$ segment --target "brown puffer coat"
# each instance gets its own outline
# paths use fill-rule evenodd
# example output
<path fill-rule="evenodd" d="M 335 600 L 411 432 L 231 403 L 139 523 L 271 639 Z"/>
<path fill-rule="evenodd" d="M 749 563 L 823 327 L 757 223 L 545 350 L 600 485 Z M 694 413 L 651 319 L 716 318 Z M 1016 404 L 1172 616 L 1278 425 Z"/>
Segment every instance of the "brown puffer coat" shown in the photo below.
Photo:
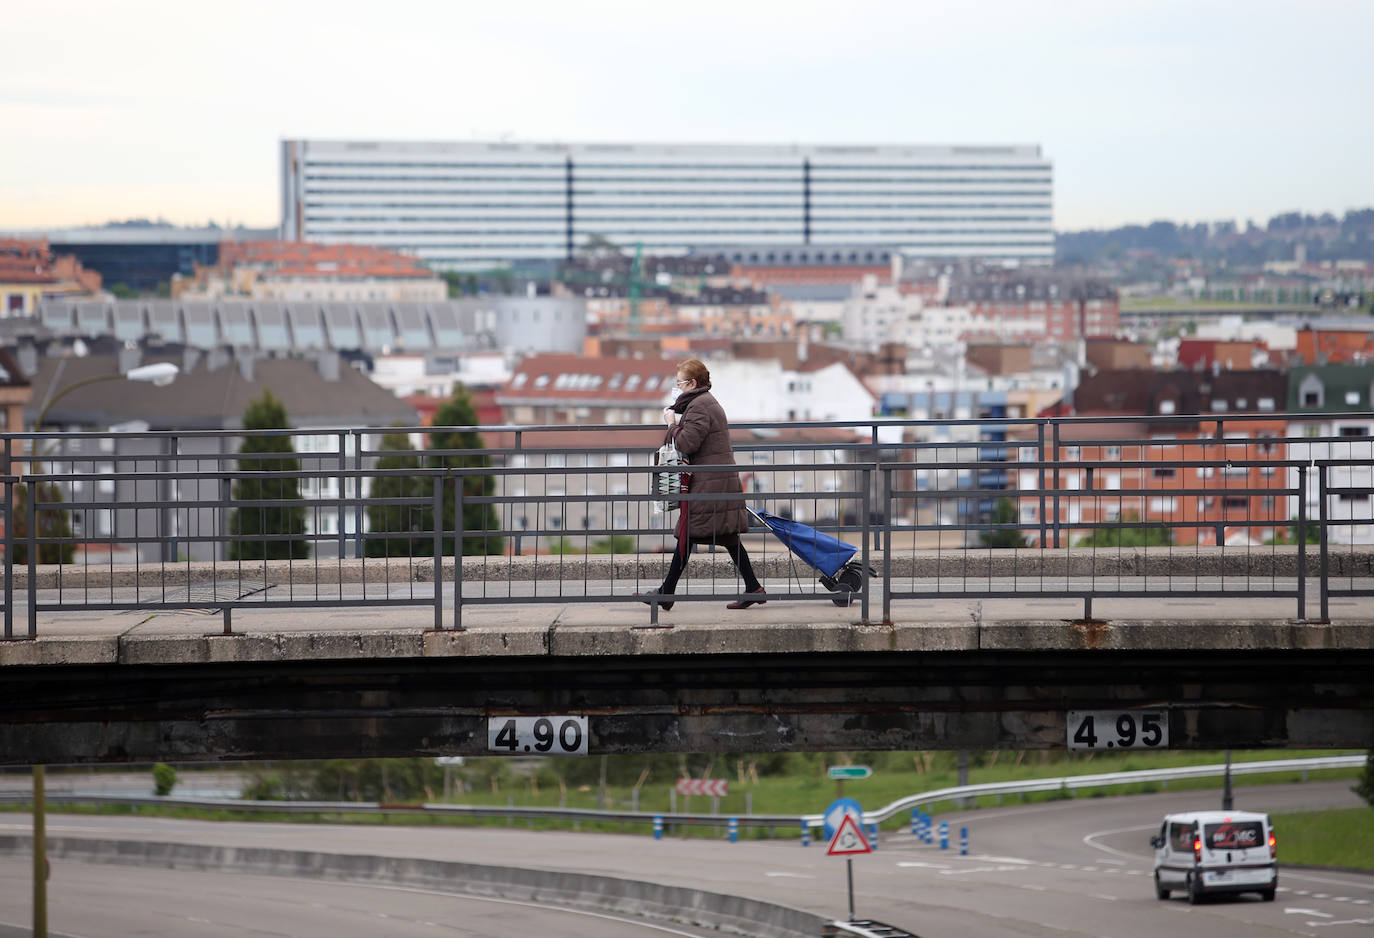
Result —
<path fill-rule="evenodd" d="M 730 443 L 728 423 L 724 410 L 707 388 L 681 395 L 672 407 L 680 414 L 678 425 L 665 433 L 665 440 L 672 439 L 691 465 L 734 465 L 735 461 Z M 692 539 L 710 540 L 713 536 L 741 534 L 749 530 L 743 497 L 737 500 L 683 501 L 682 507 L 687 513 L 687 532 Z M 738 471 L 700 471 L 693 468 L 690 475 L 690 492 L 694 494 L 743 494 Z"/>

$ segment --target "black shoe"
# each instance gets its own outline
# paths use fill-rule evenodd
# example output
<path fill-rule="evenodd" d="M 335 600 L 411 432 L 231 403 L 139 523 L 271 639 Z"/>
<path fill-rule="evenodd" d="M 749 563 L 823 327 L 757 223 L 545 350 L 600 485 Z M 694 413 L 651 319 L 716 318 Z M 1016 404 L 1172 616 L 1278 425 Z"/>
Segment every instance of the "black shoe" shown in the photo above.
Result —
<path fill-rule="evenodd" d="M 657 600 L 659 607 L 665 611 L 670 611 L 674 605 L 674 601 L 668 600 Z M 646 605 L 652 605 L 656 601 L 646 598 L 639 600 Z M 642 597 L 646 594 L 639 593 L 635 593 L 635 597 Z"/>
<path fill-rule="evenodd" d="M 726 609 L 739 610 L 746 609 L 754 605 L 761 605 L 766 603 L 766 599 L 743 599 L 727 604 Z M 765 595 L 766 591 L 762 586 L 756 591 L 750 591 L 744 595 L 751 596 Z"/>

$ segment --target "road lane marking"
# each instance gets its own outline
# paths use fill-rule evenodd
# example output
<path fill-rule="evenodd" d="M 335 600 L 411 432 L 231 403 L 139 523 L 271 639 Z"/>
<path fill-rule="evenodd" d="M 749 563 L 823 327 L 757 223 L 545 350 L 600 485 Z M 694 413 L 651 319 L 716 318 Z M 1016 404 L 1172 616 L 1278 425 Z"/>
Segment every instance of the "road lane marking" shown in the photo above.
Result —
<path fill-rule="evenodd" d="M 947 869 L 951 868 L 946 864 L 932 863 L 917 861 L 899 861 L 896 865 L 897 867 L 914 868 Z"/>
<path fill-rule="evenodd" d="M 1311 916 L 1315 916 L 1323 918 L 1333 918 L 1333 915 L 1316 910 L 1300 907 L 1285 907 L 1284 914 L 1301 914 Z"/>
<path fill-rule="evenodd" d="M 1083 843 L 1095 849 L 1131 860 L 1139 861 L 1145 858 L 1140 853 L 1129 853 L 1094 842 L 1095 838 L 1122 833 L 1156 830 L 1158 825 L 1150 824 L 1092 832 L 1082 838 Z"/>
<path fill-rule="evenodd" d="M 814 875 L 796 873 L 783 871 L 767 871 L 764 876 L 774 878 L 783 877 L 787 878 L 814 879 Z"/>

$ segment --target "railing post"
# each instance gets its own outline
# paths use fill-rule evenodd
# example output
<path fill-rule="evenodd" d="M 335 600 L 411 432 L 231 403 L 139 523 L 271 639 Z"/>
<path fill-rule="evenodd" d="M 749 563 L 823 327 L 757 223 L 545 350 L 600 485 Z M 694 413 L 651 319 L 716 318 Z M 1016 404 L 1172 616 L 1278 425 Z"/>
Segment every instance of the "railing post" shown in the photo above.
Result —
<path fill-rule="evenodd" d="M 37 532 L 36 523 L 36 504 L 39 493 L 35 475 L 30 475 L 27 485 L 27 530 L 26 534 L 28 579 L 28 637 L 35 640 L 37 636 L 37 582 L 36 571 L 38 546 L 36 536 Z"/>
<path fill-rule="evenodd" d="M 13 524 L 14 481 L 6 481 L 4 503 L 4 548 L 5 552 L 4 565 L 4 640 L 10 640 L 13 636 Z M 9 455 L 9 441 L 6 439 L 3 460 L 4 464 L 3 471 L 8 477 L 10 464 Z"/>
<path fill-rule="evenodd" d="M 433 557 L 434 569 L 433 573 L 434 593 L 434 630 L 443 630 L 442 607 L 442 562 L 443 558 L 442 545 L 442 489 L 443 477 L 437 473 L 432 477 Z M 458 600 L 455 599 L 455 618 L 460 614 L 457 612 Z"/>
<path fill-rule="evenodd" d="M 1303 621 L 1306 617 L 1306 586 L 1305 582 L 1306 568 L 1306 530 L 1307 508 L 1306 503 L 1307 481 L 1307 465 L 1298 465 L 1298 515 L 1296 529 L 1297 553 L 1297 618 Z M 1324 594 L 1325 588 L 1324 581 L 1321 585 Z"/>
<path fill-rule="evenodd" d="M 878 425 L 875 423 L 871 425 L 871 438 L 873 449 L 875 467 L 881 467 L 881 451 L 879 443 Z M 873 549 L 879 548 L 879 532 L 875 530 L 873 533 Z M 866 499 L 869 494 L 869 485 L 872 481 L 871 475 L 864 487 L 864 494 Z M 867 619 L 867 611 L 865 606 L 864 618 Z"/>
<path fill-rule="evenodd" d="M 872 482 L 872 470 L 866 467 L 862 472 L 861 509 L 862 513 L 861 526 L 861 583 L 863 587 L 861 597 L 861 619 L 864 624 L 868 624 L 870 615 L 870 587 L 871 581 L 869 574 L 871 514 L 870 489 Z M 873 536 L 877 536 L 876 530 Z"/>
<path fill-rule="evenodd" d="M 513 537 L 513 556 L 522 556 L 522 536 L 516 532 Z M 516 430 L 514 436 L 514 448 L 518 456 L 522 451 L 522 431 Z M 517 505 L 524 504 L 511 502 L 510 527 L 513 533 L 517 530 L 513 513 L 518 510 Z M 502 485 L 505 486 L 510 475 L 503 477 Z M 636 511 L 636 519 L 643 518 Z M 642 522 L 637 520 L 636 527 Z M 526 477 L 522 473 L 522 479 Z"/>
<path fill-rule="evenodd" d="M 1328 512 L 1327 503 L 1328 475 L 1329 465 L 1321 464 L 1317 466 L 1319 482 L 1319 506 L 1318 510 L 1320 553 L 1320 621 L 1329 623 L 1329 571 L 1328 548 Z"/>
<path fill-rule="evenodd" d="M 1046 545 L 1047 534 L 1046 513 L 1046 500 L 1044 492 L 1046 487 L 1046 470 L 1044 464 L 1046 460 L 1045 431 L 1045 424 L 1040 422 L 1037 426 L 1037 460 L 1040 464 L 1038 471 L 1038 487 L 1039 493 L 1038 500 L 1039 534 L 1038 545 L 1043 550 Z"/>
<path fill-rule="evenodd" d="M 464 516 L 465 475 L 460 474 L 455 477 L 455 542 L 454 546 L 455 568 L 454 629 L 462 630 L 462 593 L 465 521 Z M 445 470 L 452 478 L 452 469 Z"/>
<path fill-rule="evenodd" d="M 892 469 L 888 468 L 881 471 L 882 505 L 884 524 L 882 602 L 883 623 L 891 623 L 891 604 L 892 530 L 894 511 L 892 492 Z"/>
<path fill-rule="evenodd" d="M 1058 452 L 1060 444 L 1060 425 L 1056 422 L 1053 426 L 1052 441 L 1049 456 L 1050 461 L 1054 463 L 1052 484 L 1054 492 L 1052 500 L 1053 518 L 1053 545 L 1056 549 L 1060 547 L 1060 471 L 1058 465 Z"/>
<path fill-rule="evenodd" d="M 354 534 L 354 559 L 362 558 L 365 552 L 364 537 L 364 516 L 361 491 L 362 485 L 361 469 L 363 468 L 363 444 L 365 436 L 362 430 L 353 431 L 355 447 L 354 460 L 354 468 L 359 472 L 355 476 L 353 495 L 355 499 L 354 510 L 355 529 Z"/>
<path fill-rule="evenodd" d="M 160 556 L 163 563 L 176 562 L 178 552 L 176 539 L 172 534 L 174 505 L 175 499 L 173 493 L 175 486 L 174 467 L 178 463 L 179 444 L 177 436 L 169 436 L 164 445 L 164 455 L 160 465 L 165 476 L 158 483 L 161 493 L 162 506 L 159 510 L 160 543 Z"/>
<path fill-rule="evenodd" d="M 338 472 L 337 524 L 338 557 L 341 562 L 346 556 L 346 517 L 347 477 L 346 473 L 347 465 L 346 443 L 347 435 L 346 431 L 340 431 L 338 435 Z"/>

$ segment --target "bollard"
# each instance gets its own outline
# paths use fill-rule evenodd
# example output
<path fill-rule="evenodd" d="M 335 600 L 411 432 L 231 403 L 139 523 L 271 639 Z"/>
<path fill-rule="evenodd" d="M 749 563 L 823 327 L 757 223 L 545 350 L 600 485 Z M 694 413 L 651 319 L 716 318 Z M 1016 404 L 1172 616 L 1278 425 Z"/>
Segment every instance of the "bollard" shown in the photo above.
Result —
<path fill-rule="evenodd" d="M 801 823 L 801 846 L 805 847 L 809 846 L 810 840 L 810 832 L 808 824 L 803 820 Z"/>
<path fill-rule="evenodd" d="M 868 837 L 870 850 L 876 851 L 878 847 L 878 828 L 877 823 L 872 823 L 868 825 Z"/>
<path fill-rule="evenodd" d="M 940 844 L 941 850 L 948 849 L 948 822 L 941 822 L 939 826 Z"/>
<path fill-rule="evenodd" d="M 968 853 L 968 826 L 961 826 L 960 843 L 960 854 L 966 856 Z"/>
<path fill-rule="evenodd" d="M 730 843 L 738 843 L 739 821 L 735 816 L 728 819 L 728 838 Z"/>
<path fill-rule="evenodd" d="M 655 840 L 661 840 L 663 835 L 663 819 L 661 815 L 655 815 L 653 819 L 653 836 Z"/>
<path fill-rule="evenodd" d="M 919 809 L 912 809 L 911 816 L 911 835 L 919 837 L 919 823 L 920 813 Z"/>

